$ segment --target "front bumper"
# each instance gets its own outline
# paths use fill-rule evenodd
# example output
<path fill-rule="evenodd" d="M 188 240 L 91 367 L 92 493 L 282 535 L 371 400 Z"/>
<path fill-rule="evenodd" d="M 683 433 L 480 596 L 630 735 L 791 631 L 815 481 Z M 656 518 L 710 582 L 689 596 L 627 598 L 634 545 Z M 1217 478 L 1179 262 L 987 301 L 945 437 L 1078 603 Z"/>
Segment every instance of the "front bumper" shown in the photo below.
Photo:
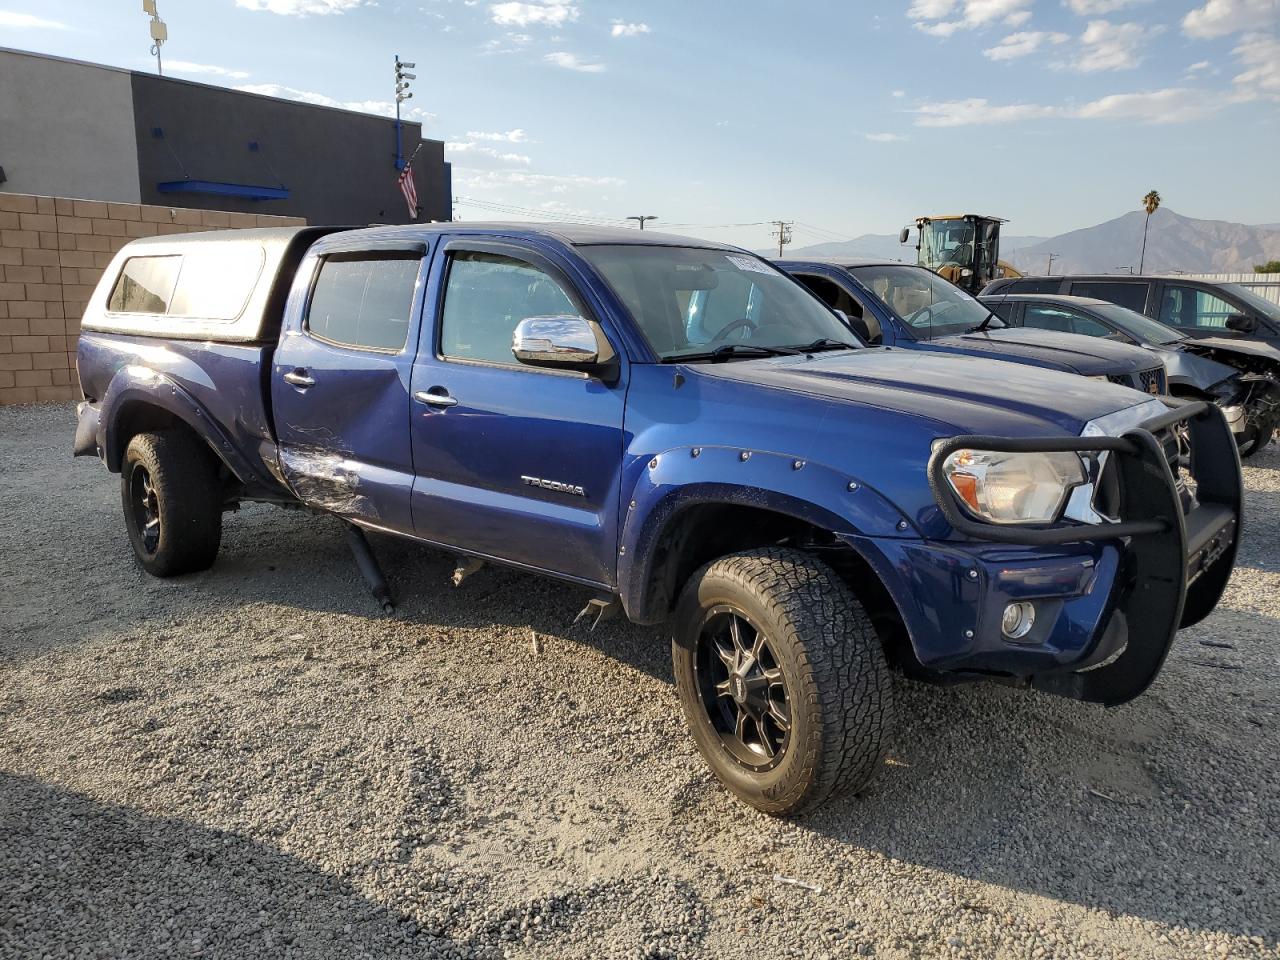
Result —
<path fill-rule="evenodd" d="M 915 541 L 862 544 L 899 603 L 918 663 L 928 671 L 1015 677 L 1045 691 L 1110 705 L 1124 702 L 1140 694 L 1157 676 L 1176 631 L 1203 619 L 1217 604 L 1231 571 L 1238 542 L 1242 495 L 1241 471 L 1232 432 L 1219 408 L 1207 403 L 1164 400 L 1170 409 L 1120 436 L 1012 440 L 994 437 L 957 437 L 938 445 L 929 464 L 930 481 L 940 511 L 963 540 L 944 543 Z M 1057 451 L 1108 452 L 1107 471 L 1114 471 L 1119 509 L 1117 522 L 1089 523 L 1065 522 L 1046 527 L 1002 526 L 979 521 L 967 513 L 944 478 L 941 464 L 952 451 L 963 448 L 1024 452 Z M 1028 636 L 1015 642 L 1002 635 L 999 616 L 1007 603 L 1028 600 L 1037 604 L 1037 624 Z M 1185 431 L 1191 452 L 1188 470 L 1195 483 L 1190 497 L 1173 477 L 1182 464 L 1160 441 L 1175 430 Z"/>

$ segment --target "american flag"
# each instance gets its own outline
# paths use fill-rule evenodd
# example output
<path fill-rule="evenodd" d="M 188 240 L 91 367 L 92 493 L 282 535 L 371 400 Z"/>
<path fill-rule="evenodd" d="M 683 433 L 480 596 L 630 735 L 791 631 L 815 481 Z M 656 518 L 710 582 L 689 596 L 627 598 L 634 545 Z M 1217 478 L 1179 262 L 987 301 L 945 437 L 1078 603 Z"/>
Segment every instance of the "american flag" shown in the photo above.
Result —
<path fill-rule="evenodd" d="M 416 219 L 419 212 L 415 181 L 413 177 L 412 166 L 413 158 L 411 157 L 398 179 L 398 185 L 407 204 L 410 219 Z"/>

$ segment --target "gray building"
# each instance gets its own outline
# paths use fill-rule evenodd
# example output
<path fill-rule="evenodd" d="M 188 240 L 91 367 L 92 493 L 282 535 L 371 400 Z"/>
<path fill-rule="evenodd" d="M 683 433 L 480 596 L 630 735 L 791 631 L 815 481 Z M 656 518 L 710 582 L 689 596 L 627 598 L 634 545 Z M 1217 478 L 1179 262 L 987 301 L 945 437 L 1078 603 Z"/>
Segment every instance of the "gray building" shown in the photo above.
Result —
<path fill-rule="evenodd" d="M 395 121 L 379 116 L 257 95 L 178 79 L 0 48 L 0 192 L 303 217 L 315 224 L 410 223 L 409 210 L 397 183 Z M 420 221 L 451 219 L 451 180 L 441 141 L 421 139 L 421 125 L 405 121 L 401 129 L 405 157 L 420 143 L 413 167 Z"/>

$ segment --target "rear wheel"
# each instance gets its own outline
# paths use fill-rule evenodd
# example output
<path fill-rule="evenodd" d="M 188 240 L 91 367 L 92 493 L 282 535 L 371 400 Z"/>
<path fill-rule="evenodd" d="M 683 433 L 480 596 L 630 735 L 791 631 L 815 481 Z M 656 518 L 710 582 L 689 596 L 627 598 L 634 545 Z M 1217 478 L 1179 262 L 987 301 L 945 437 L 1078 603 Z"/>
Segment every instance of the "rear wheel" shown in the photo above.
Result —
<path fill-rule="evenodd" d="M 126 526 L 134 551 L 144 568 L 155 577 L 167 577 L 206 569 L 213 564 L 220 546 L 222 499 L 216 460 L 202 440 L 180 429 L 135 435 L 126 449 L 121 472 L 121 497 Z"/>
<path fill-rule="evenodd" d="M 801 551 L 771 548 L 725 556 L 704 567 L 688 582 L 677 608 L 673 644 L 674 673 L 683 709 L 698 747 L 719 780 L 737 796 L 764 812 L 782 816 L 804 812 L 839 794 L 859 790 L 871 780 L 881 764 L 892 717 L 892 683 L 878 637 L 856 597 L 828 566 Z"/>

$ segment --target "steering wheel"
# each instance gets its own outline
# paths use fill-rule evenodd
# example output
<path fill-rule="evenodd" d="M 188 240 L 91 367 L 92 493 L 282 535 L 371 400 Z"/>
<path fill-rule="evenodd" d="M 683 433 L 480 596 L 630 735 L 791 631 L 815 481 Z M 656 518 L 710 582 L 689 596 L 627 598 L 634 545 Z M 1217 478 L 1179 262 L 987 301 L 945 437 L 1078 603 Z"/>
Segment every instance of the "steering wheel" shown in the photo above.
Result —
<path fill-rule="evenodd" d="M 940 304 L 936 303 L 927 305 L 914 312 L 909 316 L 904 318 L 904 322 L 913 327 L 932 323 L 935 318 L 935 312 L 939 316 L 955 306 L 954 302 Z"/>
<path fill-rule="evenodd" d="M 758 329 L 758 325 L 753 321 L 748 318 L 742 318 L 730 322 L 722 327 L 712 338 L 710 342 L 720 342 L 727 338 L 728 335 L 739 328 L 743 328 L 754 331 Z"/>

